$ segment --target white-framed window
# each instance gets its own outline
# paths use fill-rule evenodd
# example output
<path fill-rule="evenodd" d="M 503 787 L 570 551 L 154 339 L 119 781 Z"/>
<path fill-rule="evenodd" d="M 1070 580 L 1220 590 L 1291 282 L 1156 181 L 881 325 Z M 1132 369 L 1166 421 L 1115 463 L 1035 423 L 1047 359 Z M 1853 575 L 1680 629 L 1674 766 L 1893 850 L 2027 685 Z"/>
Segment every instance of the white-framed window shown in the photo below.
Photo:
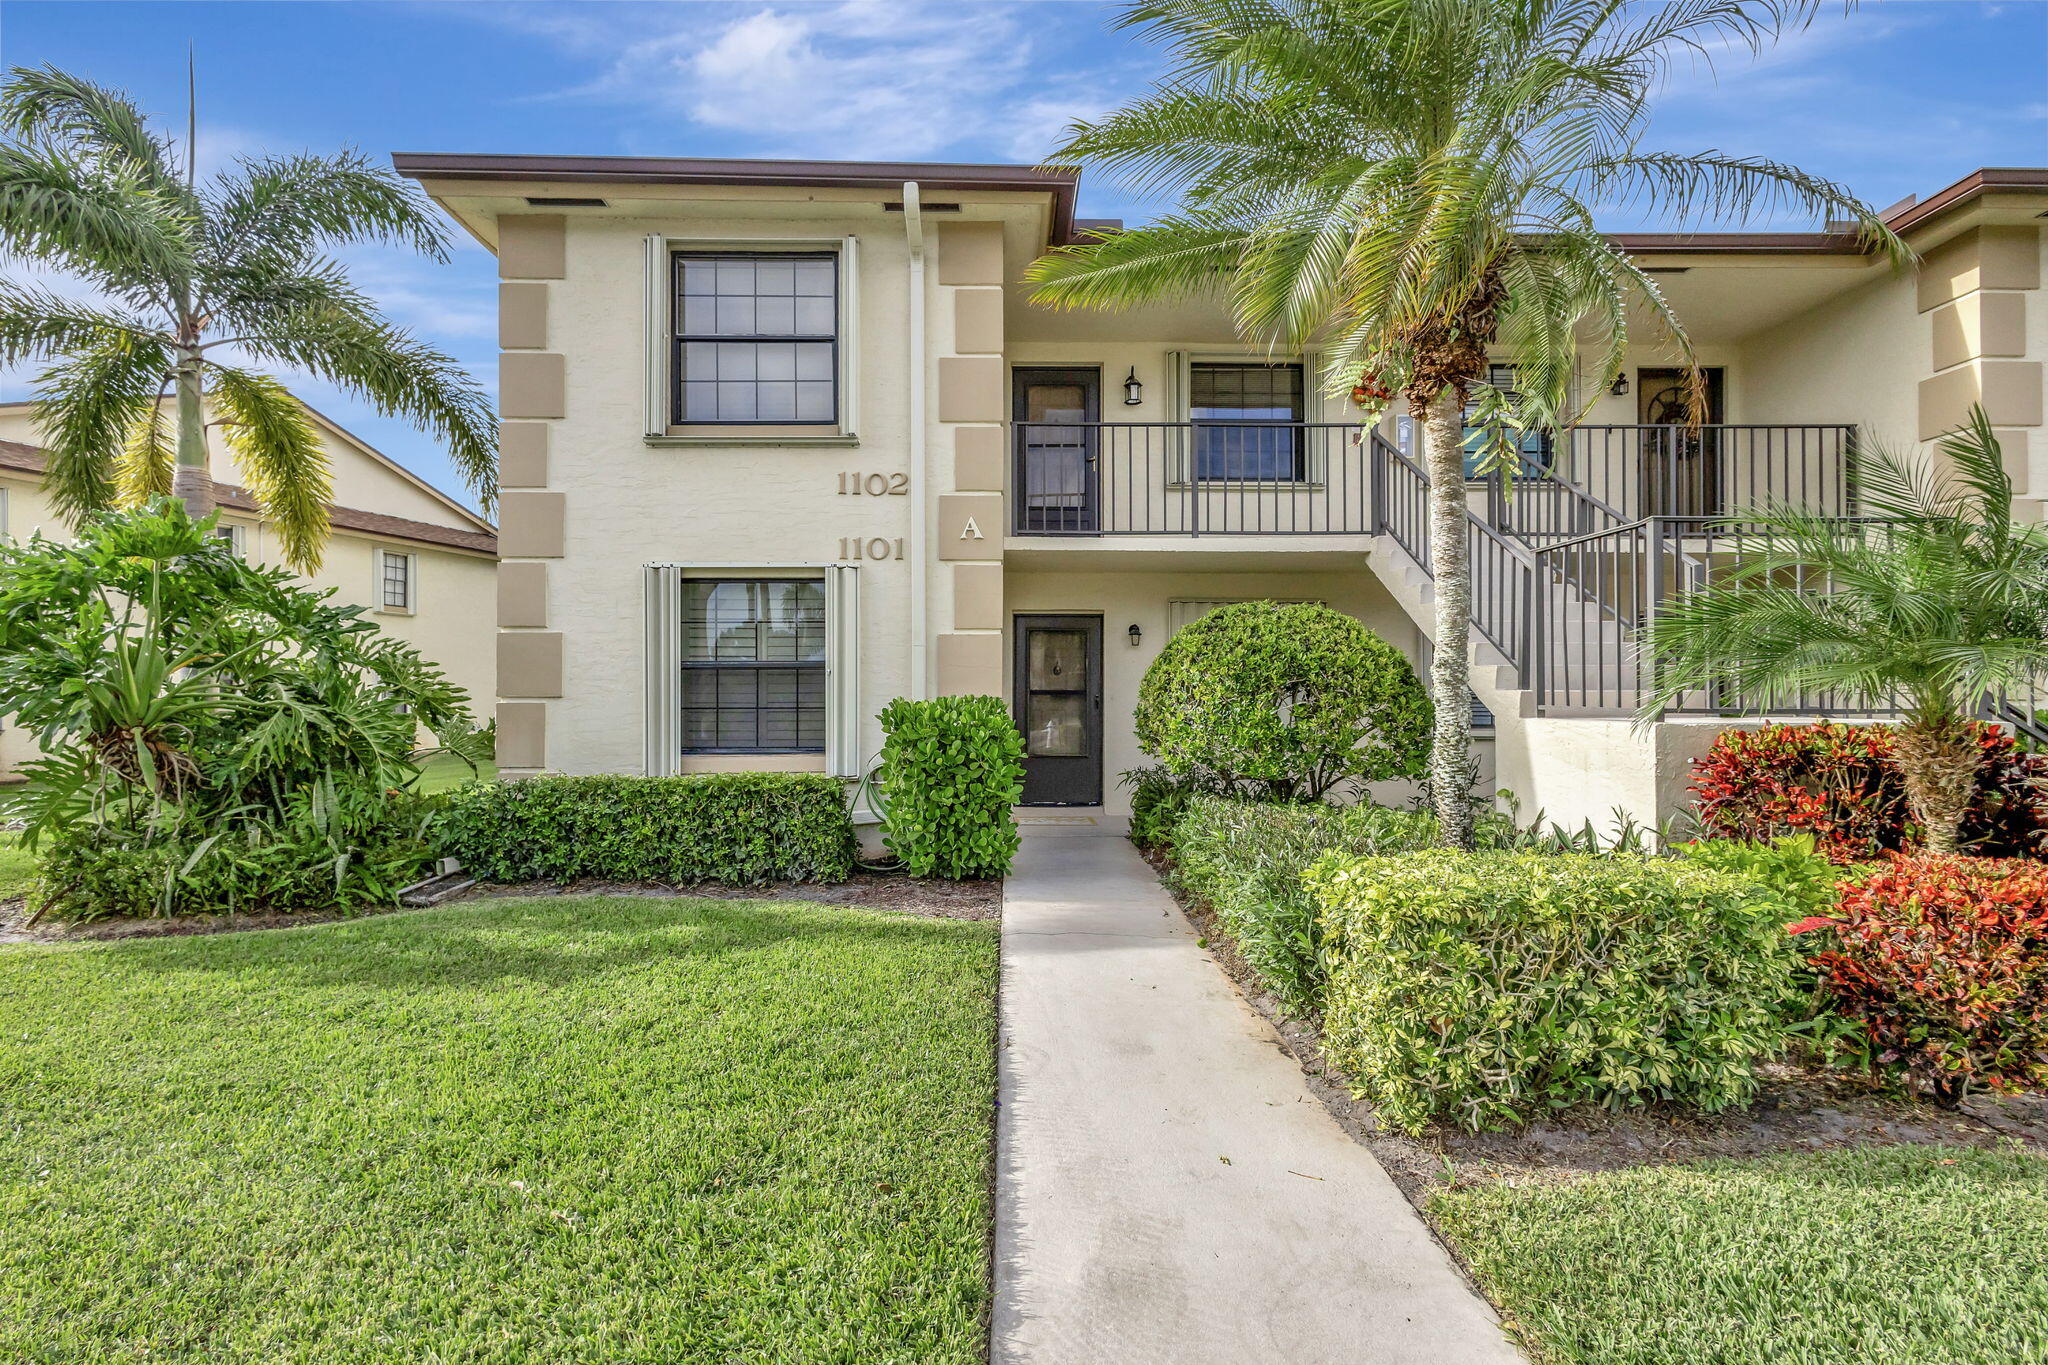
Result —
<path fill-rule="evenodd" d="M 376 579 L 374 590 L 378 610 L 389 613 L 414 613 L 418 608 L 418 557 L 410 552 L 381 548 L 376 551 Z"/>
<path fill-rule="evenodd" d="M 827 771 L 842 776 L 859 775 L 856 568 L 850 565 L 747 566 L 663 564 L 645 568 L 646 750 L 649 775 L 675 774 L 689 756 L 821 754 Z"/>
<path fill-rule="evenodd" d="M 239 557 L 247 558 L 247 540 L 248 526 L 239 523 L 223 521 L 216 523 L 213 533 L 214 538 L 226 544 L 231 553 Z"/>
<path fill-rule="evenodd" d="M 647 429 L 648 438 L 847 441 L 855 434 L 858 385 L 857 238 L 726 240 L 675 238 L 655 233 L 646 239 Z"/>

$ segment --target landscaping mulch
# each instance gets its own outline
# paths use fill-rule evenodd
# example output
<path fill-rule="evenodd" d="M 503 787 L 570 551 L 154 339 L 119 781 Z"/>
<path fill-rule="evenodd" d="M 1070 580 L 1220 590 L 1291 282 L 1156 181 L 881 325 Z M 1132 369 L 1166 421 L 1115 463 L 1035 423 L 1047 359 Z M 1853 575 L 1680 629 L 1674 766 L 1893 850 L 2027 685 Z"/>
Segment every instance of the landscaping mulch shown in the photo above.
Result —
<path fill-rule="evenodd" d="M 831 884 L 777 882 L 761 886 L 693 885 L 599 881 L 481 884 L 440 904 L 522 897 L 569 895 L 582 896 L 675 897 L 759 901 L 791 901 L 884 911 L 934 919 L 993 921 L 1000 918 L 1003 886 L 999 880 L 942 881 L 862 868 L 845 883 Z M 123 940 L 290 928 L 413 911 L 399 907 L 367 908 L 346 914 L 310 912 L 156 918 L 115 918 L 80 924 L 28 923 L 24 898 L 0 900 L 0 944 Z"/>
<path fill-rule="evenodd" d="M 1324 1059 L 1315 1027 L 1287 1015 L 1236 952 L 1229 935 L 1209 910 L 1175 891 L 1176 900 L 1203 938 L 1204 946 L 1249 1004 L 1272 1023 L 1322 1103 L 1354 1138 L 1368 1146 L 1418 1209 L 1438 1190 L 1471 1183 L 1556 1179 L 1643 1166 L 1798 1151 L 1814 1152 L 1921 1144 L 1995 1148 L 2015 1141 L 2048 1152 L 2048 1095 L 1974 1096 L 1957 1111 L 1869 1087 L 1857 1077 L 1782 1064 L 1765 1067 L 1758 1101 L 1745 1110 L 1710 1116 L 1675 1107 L 1616 1113 L 1590 1106 L 1571 1109 L 1519 1132 L 1473 1133 L 1438 1127 L 1416 1138 L 1379 1125 L 1368 1104 L 1353 1095 L 1348 1078 Z M 1167 860 L 1150 853 L 1147 859 L 1164 873 Z"/>

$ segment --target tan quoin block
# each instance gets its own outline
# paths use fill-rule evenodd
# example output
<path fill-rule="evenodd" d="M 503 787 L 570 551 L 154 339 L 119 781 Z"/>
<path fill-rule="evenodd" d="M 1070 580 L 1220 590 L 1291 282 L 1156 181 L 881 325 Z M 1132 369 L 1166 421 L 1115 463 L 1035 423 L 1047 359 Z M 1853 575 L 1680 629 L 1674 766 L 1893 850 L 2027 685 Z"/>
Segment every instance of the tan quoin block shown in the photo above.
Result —
<path fill-rule="evenodd" d="M 1004 283 L 1003 242 L 1001 224 L 957 222 L 941 224 L 939 228 L 939 283 L 943 285 L 1000 285 Z"/>
<path fill-rule="evenodd" d="M 1993 424 L 2004 426 L 2040 426 L 2043 419 L 2043 368 L 2039 362 L 1997 360 L 1969 362 L 1919 383 L 1919 439 L 1933 440 L 1965 423 L 1972 405 L 1981 403 Z"/>
<path fill-rule="evenodd" d="M 506 558 L 558 558 L 564 553 L 565 497 L 560 492 L 504 491 L 499 498 L 499 554 Z"/>
<path fill-rule="evenodd" d="M 549 286 L 543 283 L 516 282 L 500 284 L 499 296 L 499 344 L 502 349 L 543 349 L 547 344 Z"/>
<path fill-rule="evenodd" d="M 2039 235 L 2034 228 L 1981 226 L 1966 231 L 1928 252 L 1920 263 L 1917 285 L 1919 311 L 1926 312 L 1975 290 L 2019 289 L 2031 290 L 2039 287 L 2040 254 Z"/>
<path fill-rule="evenodd" d="M 942 494 L 938 499 L 937 532 L 938 554 L 941 560 L 1000 560 L 1003 552 L 1002 499 L 998 494 Z"/>
<path fill-rule="evenodd" d="M 496 705 L 496 762 L 499 768 L 543 768 L 546 763 L 546 706 L 543 702 L 507 701 Z"/>
<path fill-rule="evenodd" d="M 539 422 L 500 423 L 499 434 L 499 485 L 510 488 L 536 488 L 545 486 L 548 478 L 548 426 Z"/>
<path fill-rule="evenodd" d="M 945 696 L 987 695 L 1001 697 L 1003 690 L 1003 637 L 998 633 L 972 634 L 946 632 L 936 636 L 936 681 L 938 695 Z"/>
<path fill-rule="evenodd" d="M 548 566 L 542 562 L 500 562 L 497 572 L 498 625 L 502 628 L 541 628 L 548 624 Z"/>
<path fill-rule="evenodd" d="M 514 214 L 498 218 L 498 256 L 500 277 L 507 279 L 562 279 L 566 272 L 566 240 L 564 215 Z"/>
<path fill-rule="evenodd" d="M 1002 359 L 996 356 L 942 357 L 938 361 L 939 419 L 948 422 L 998 422 L 1004 420 L 1004 369 Z"/>
<path fill-rule="evenodd" d="M 959 491 L 1000 491 L 1005 487 L 1008 450 L 1005 428 L 994 426 L 956 427 L 955 437 L 954 485 Z"/>
<path fill-rule="evenodd" d="M 953 350 L 963 354 L 1001 353 L 1004 346 L 1004 294 L 1000 288 L 959 289 L 954 295 L 955 317 Z"/>
<path fill-rule="evenodd" d="M 560 419 L 565 415 L 565 360 L 563 354 L 513 351 L 501 353 L 499 375 L 501 418 Z"/>
<path fill-rule="evenodd" d="M 559 698 L 562 694 L 563 662 L 563 635 L 554 631 L 508 631 L 497 635 L 498 692 L 502 698 L 532 697 Z"/>
<path fill-rule="evenodd" d="M 1931 319 L 1933 369 L 1940 370 L 1983 356 L 2022 356 L 2025 352 L 2026 295 L 2022 293 L 1994 293 L 1974 292 L 1936 310 Z"/>
<path fill-rule="evenodd" d="M 953 626 L 960 630 L 998 630 L 1003 626 L 1004 569 L 1001 563 L 961 563 L 953 567 Z"/>

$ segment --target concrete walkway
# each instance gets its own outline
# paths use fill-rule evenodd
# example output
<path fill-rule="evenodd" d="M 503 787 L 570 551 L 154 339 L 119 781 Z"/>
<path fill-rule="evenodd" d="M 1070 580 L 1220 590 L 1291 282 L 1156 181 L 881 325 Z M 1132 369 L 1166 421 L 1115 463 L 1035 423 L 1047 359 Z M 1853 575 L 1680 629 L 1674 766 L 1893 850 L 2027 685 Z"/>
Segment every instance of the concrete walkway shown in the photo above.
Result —
<path fill-rule="evenodd" d="M 1126 841 L 1091 833 L 1028 830 L 1005 897 L 993 1361 L 1000 1365 L 1175 1365 L 1344 1362 L 1348 1365 L 1513 1365 L 1520 1357 L 1376 1160 L 1345 1134 L 1315 1098 L 1268 1025 L 1239 999 L 1147 866 Z"/>

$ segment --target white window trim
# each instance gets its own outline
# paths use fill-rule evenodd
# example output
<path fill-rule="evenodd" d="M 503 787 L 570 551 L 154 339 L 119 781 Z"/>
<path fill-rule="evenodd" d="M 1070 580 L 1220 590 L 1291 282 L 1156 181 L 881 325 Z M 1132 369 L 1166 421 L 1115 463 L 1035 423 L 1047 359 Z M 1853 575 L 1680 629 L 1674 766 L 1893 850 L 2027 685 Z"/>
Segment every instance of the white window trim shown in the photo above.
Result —
<path fill-rule="evenodd" d="M 644 759 L 647 776 L 669 776 L 683 771 L 680 732 L 682 651 L 681 586 L 686 577 L 705 575 L 804 578 L 823 582 L 826 601 L 826 706 L 825 773 L 842 778 L 858 778 L 863 770 L 860 746 L 858 567 L 844 564 L 749 564 L 701 563 L 653 563 L 643 567 L 644 631 Z"/>
<path fill-rule="evenodd" d="M 10 538 L 10 498 L 11 490 L 5 485 L 0 485 L 0 539 Z"/>
<path fill-rule="evenodd" d="M 411 616 L 418 614 L 420 598 L 419 555 L 407 549 L 378 545 L 372 557 L 373 578 L 372 599 L 376 615 Z M 401 608 L 386 604 L 384 588 L 385 559 L 387 555 L 400 556 L 407 560 L 407 604 Z"/>
<path fill-rule="evenodd" d="M 248 543 L 248 533 L 250 529 L 246 524 L 223 519 L 216 524 L 216 532 L 223 531 L 228 533 L 227 540 L 231 553 L 240 558 L 247 559 L 249 554 Z"/>
<path fill-rule="evenodd" d="M 645 238 L 644 293 L 645 408 L 643 440 L 656 446 L 857 446 L 860 344 L 858 303 L 859 239 L 854 234 L 828 238 L 768 237 L 679 237 L 656 233 Z M 821 427 L 813 434 L 751 435 L 730 430 L 703 434 L 678 433 L 671 430 L 672 279 L 670 261 L 676 251 L 721 251 L 835 252 L 838 256 L 839 303 L 838 421 L 836 427 Z"/>

